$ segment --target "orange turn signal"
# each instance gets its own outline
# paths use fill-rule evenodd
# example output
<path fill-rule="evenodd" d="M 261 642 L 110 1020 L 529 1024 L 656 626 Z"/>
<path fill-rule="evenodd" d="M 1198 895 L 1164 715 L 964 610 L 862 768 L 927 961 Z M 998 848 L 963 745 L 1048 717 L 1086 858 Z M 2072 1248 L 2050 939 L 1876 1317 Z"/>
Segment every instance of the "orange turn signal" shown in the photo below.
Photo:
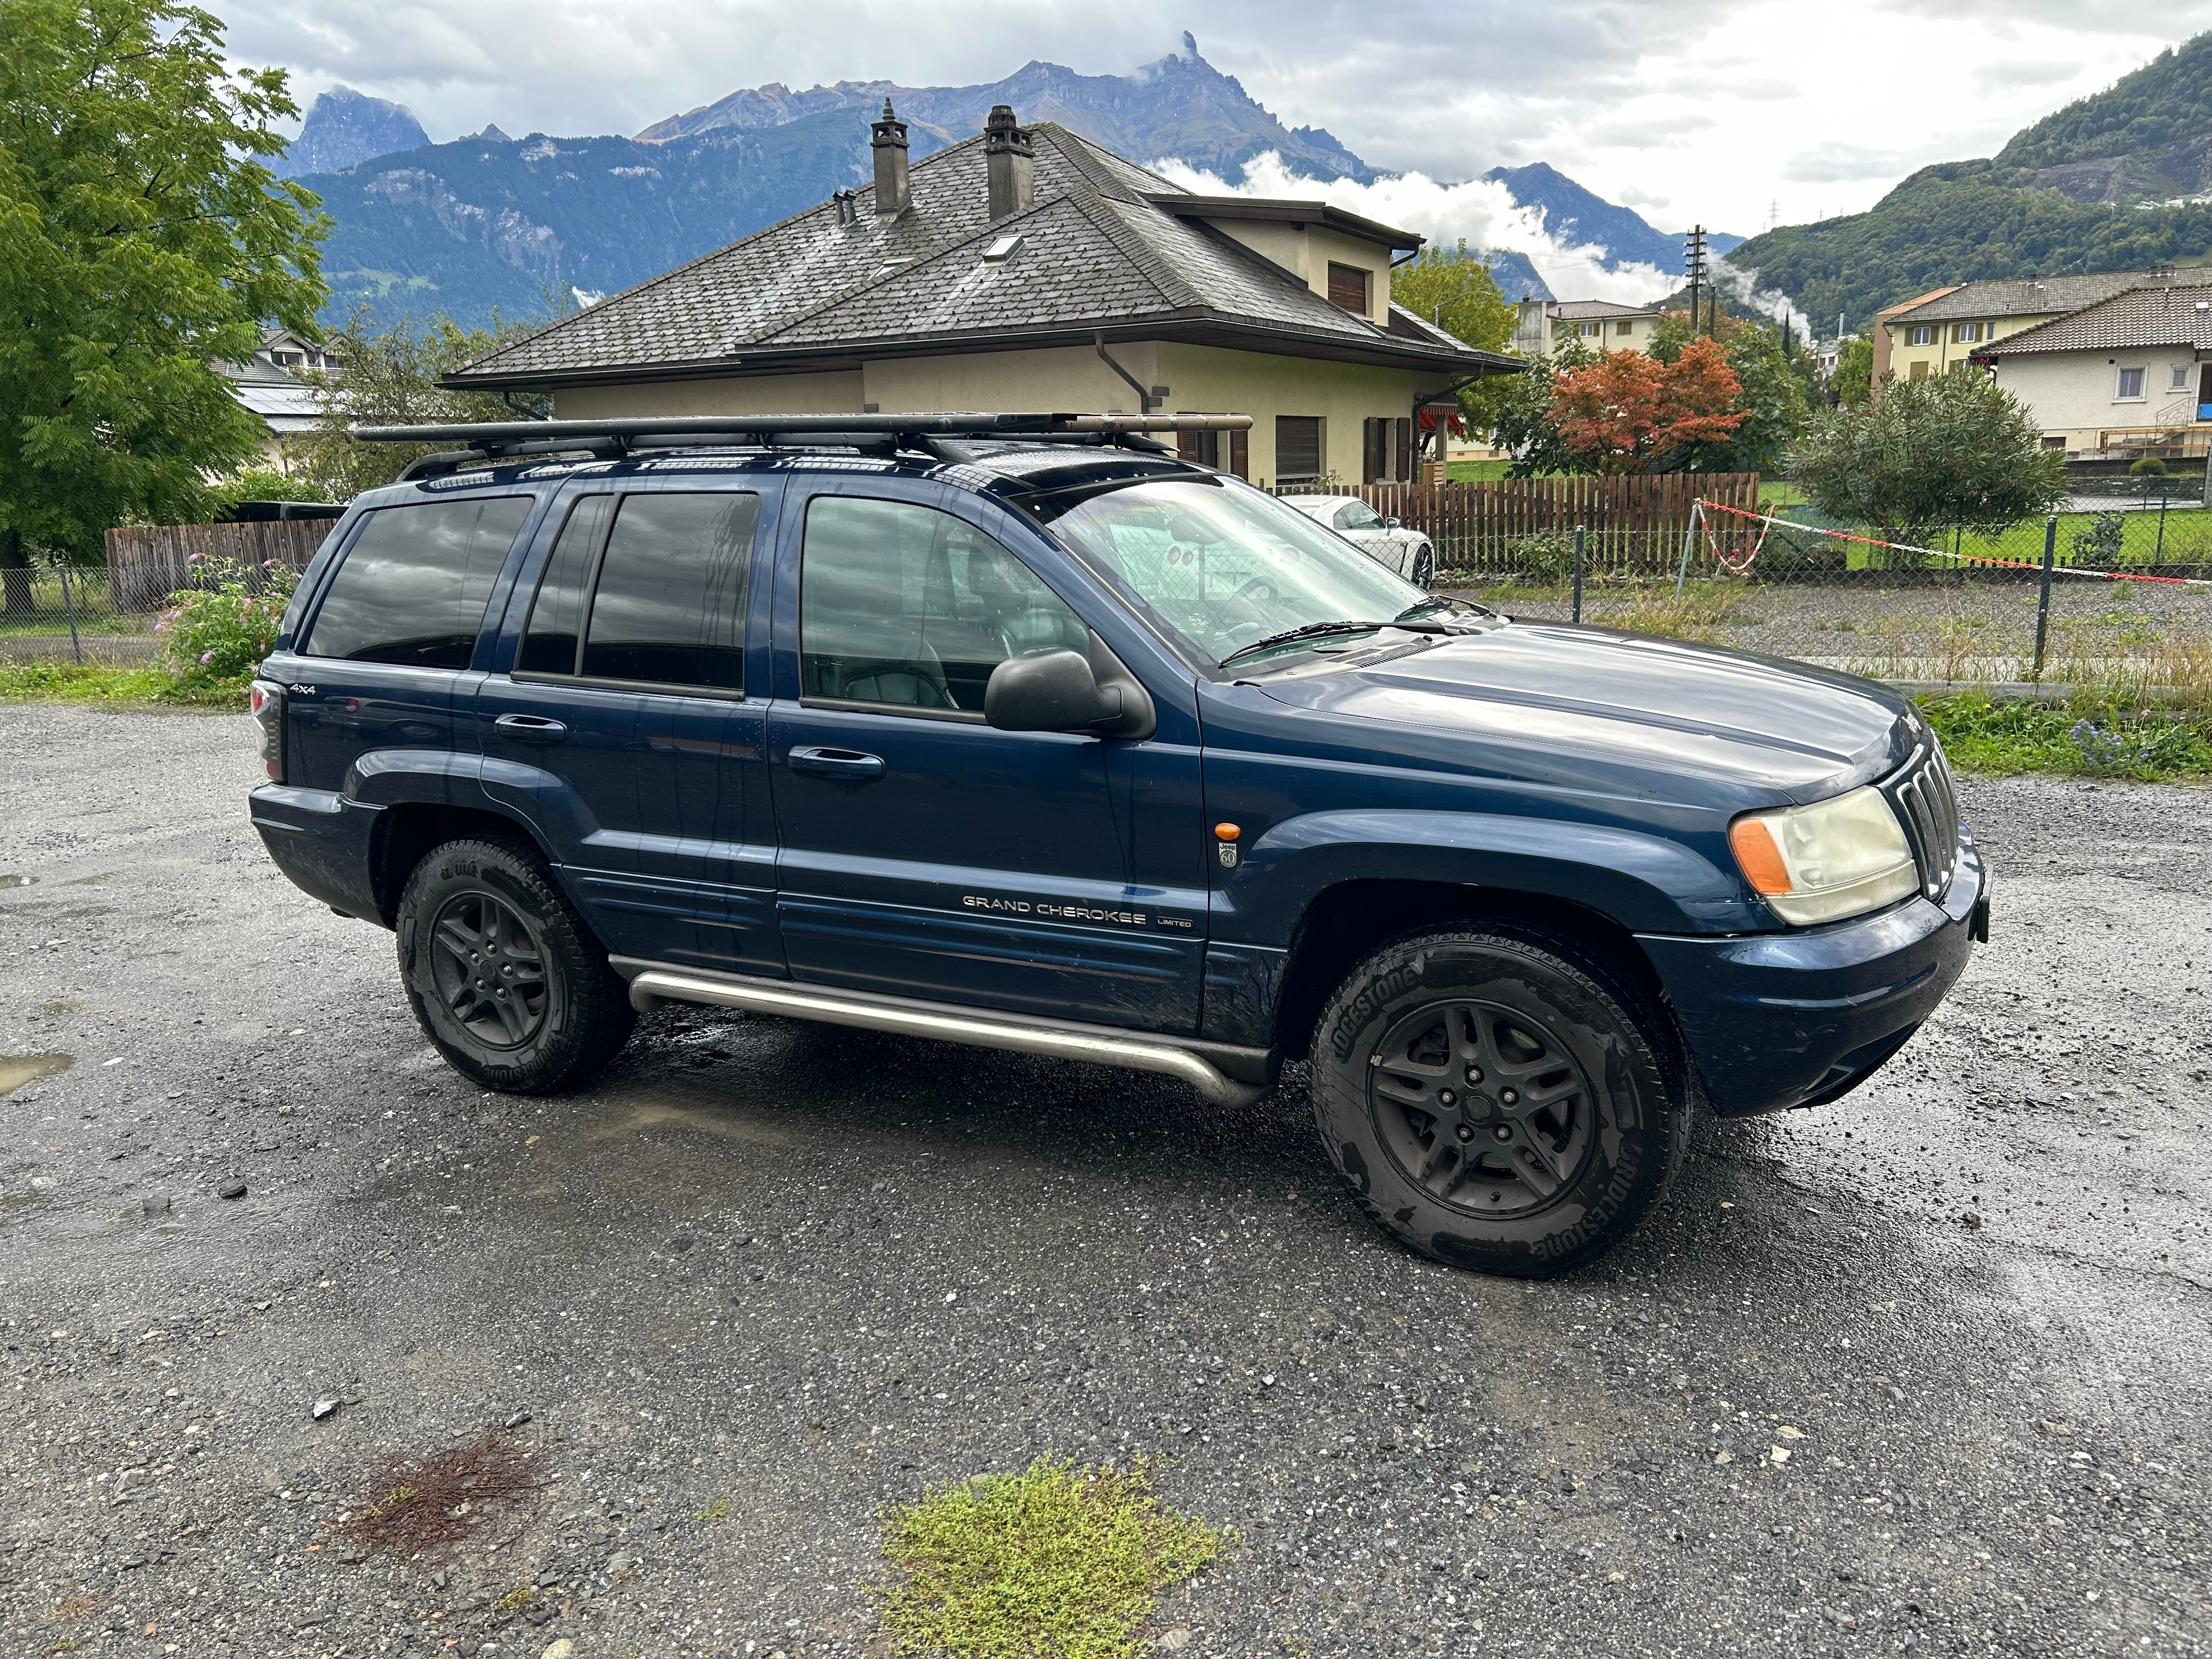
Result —
<path fill-rule="evenodd" d="M 1225 842 L 1235 842 L 1241 836 L 1241 827 L 1234 823 L 1224 822 L 1215 824 L 1213 832 L 1218 840 Z"/>
<path fill-rule="evenodd" d="M 1779 849 L 1767 825 L 1755 818 L 1743 818 L 1730 825 L 1729 843 L 1742 871 L 1755 890 L 1765 896 L 1786 895 L 1792 891 L 1792 882 Z"/>

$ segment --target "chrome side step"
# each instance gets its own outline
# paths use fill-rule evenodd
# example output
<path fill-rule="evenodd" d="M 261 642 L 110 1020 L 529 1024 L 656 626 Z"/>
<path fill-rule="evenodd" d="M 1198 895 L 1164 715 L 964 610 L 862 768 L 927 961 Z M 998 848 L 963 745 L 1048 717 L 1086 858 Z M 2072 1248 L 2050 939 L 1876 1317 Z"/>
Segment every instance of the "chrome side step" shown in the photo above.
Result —
<path fill-rule="evenodd" d="M 611 966 L 630 979 L 630 1003 L 641 1012 L 660 1000 L 700 1003 L 975 1046 L 1047 1055 L 1180 1078 L 1213 1103 L 1234 1108 L 1249 1104 L 1267 1093 L 1267 1085 L 1236 1080 L 1203 1055 L 1168 1039 L 1130 1034 L 1110 1028 L 922 1002 L 864 993 L 663 966 L 632 958 L 611 957 Z"/>

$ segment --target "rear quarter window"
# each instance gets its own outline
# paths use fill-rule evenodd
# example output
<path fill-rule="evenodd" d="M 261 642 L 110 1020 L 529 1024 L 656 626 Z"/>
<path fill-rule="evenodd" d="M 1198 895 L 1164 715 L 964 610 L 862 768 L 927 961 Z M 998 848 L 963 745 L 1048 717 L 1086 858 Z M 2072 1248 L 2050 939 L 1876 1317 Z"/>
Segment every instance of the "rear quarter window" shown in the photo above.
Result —
<path fill-rule="evenodd" d="M 374 511 L 344 555 L 317 613 L 305 653 L 313 656 L 449 669 L 469 666 L 493 584 L 534 501 L 524 495 L 402 506 Z"/>

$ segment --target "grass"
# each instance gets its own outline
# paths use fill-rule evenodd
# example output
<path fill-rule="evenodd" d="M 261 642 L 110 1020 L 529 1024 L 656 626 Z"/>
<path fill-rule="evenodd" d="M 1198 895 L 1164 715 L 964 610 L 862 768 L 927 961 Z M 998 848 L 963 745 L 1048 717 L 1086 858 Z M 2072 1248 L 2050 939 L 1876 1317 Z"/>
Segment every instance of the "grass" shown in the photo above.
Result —
<path fill-rule="evenodd" d="M 119 708 L 191 708 L 213 712 L 243 712 L 246 705 L 245 687 L 224 688 L 201 694 L 180 694 L 167 673 L 155 667 L 119 667 L 51 662 L 15 663 L 0 660 L 0 702 L 15 702 L 66 703 Z"/>
<path fill-rule="evenodd" d="M 1149 1488 L 1149 1467 L 1140 1458 L 1129 1471 L 1077 1464 L 1047 1454 L 1018 1474 L 981 1476 L 927 1492 L 917 1504 L 886 1514 L 884 1554 L 906 1580 L 883 1594 L 884 1626 L 896 1651 L 975 1659 L 1133 1659 L 1146 1645 L 1141 1636 L 1159 1592 L 1191 1577 L 1220 1553 L 1224 1534 L 1160 1503 Z"/>
<path fill-rule="evenodd" d="M 2064 702 L 2021 698 L 1994 701 L 1977 691 L 1918 700 L 1957 769 L 1972 775 L 2002 776 L 2033 773 L 2166 781 L 2212 778 L 2212 718 L 2197 708 L 2130 705 L 2081 691 Z"/>

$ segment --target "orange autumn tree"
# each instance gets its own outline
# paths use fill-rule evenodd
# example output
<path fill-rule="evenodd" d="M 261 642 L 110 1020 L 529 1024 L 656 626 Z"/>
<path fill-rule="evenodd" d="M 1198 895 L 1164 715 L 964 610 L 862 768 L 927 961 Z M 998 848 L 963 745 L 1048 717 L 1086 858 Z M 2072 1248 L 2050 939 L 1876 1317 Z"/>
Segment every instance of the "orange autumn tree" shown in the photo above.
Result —
<path fill-rule="evenodd" d="M 1673 364 L 1633 351 L 1605 352 L 1596 362 L 1557 374 L 1552 414 L 1565 448 L 1585 465 L 1602 474 L 1630 474 L 1666 470 L 1669 459 L 1691 443 L 1726 441 L 1748 414 L 1734 407 L 1741 388 L 1721 345 L 1702 337 L 1687 344 Z"/>

